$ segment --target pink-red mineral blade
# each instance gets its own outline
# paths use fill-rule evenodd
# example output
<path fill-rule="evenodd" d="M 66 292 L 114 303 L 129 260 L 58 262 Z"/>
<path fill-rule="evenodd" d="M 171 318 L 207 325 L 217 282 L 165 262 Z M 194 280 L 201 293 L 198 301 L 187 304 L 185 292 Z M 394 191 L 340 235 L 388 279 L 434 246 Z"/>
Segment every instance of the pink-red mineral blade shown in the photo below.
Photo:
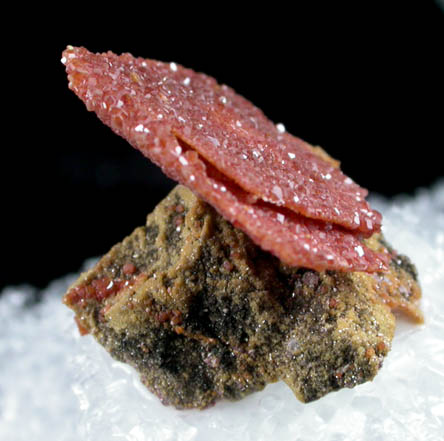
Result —
<path fill-rule="evenodd" d="M 330 269 L 373 272 L 385 269 L 389 257 L 369 250 L 360 241 L 360 235 L 369 235 L 380 228 L 380 214 L 371 210 L 365 201 L 366 191 L 346 177 L 335 167 L 315 154 L 309 145 L 294 137 L 277 129 L 257 108 L 225 86 L 219 86 L 214 79 L 177 65 L 135 58 L 128 54 L 118 56 L 109 52 L 105 54 L 92 54 L 85 49 L 69 47 L 63 54 L 63 61 L 66 65 L 70 87 L 101 120 L 162 168 L 167 175 L 185 185 L 211 204 L 225 217 L 248 234 L 258 245 L 274 254 L 287 264 L 308 267 L 318 270 Z"/>
<path fill-rule="evenodd" d="M 370 208 L 365 199 L 367 192 L 349 179 L 337 168 L 314 153 L 309 145 L 303 141 L 281 130 L 264 116 L 262 112 L 227 86 L 220 86 L 214 79 L 202 74 L 198 74 L 173 63 L 168 64 L 134 57 L 128 54 L 118 56 L 111 53 L 101 55 L 89 53 L 86 49 L 80 48 L 65 52 L 68 70 L 78 75 L 86 74 L 89 80 L 80 86 L 79 93 L 87 103 L 100 100 L 103 92 L 103 108 L 99 109 L 100 114 L 108 113 L 115 127 L 119 127 L 120 119 L 137 110 L 137 118 L 131 115 L 131 121 L 138 124 L 128 129 L 137 131 L 153 120 L 160 120 L 204 158 L 249 193 L 274 204 L 286 207 L 306 216 L 342 225 L 348 229 L 355 229 L 370 235 L 380 229 L 381 215 Z M 155 139 L 155 134 L 147 134 L 146 138 Z"/>

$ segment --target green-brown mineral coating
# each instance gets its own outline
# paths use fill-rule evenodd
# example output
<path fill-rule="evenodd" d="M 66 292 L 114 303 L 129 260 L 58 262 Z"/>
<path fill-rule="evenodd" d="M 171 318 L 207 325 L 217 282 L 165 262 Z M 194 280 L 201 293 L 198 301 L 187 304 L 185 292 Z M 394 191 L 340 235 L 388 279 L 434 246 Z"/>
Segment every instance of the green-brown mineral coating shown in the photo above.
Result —
<path fill-rule="evenodd" d="M 284 380 L 300 400 L 305 402 L 317 399 L 329 392 L 345 387 L 352 387 L 374 377 L 390 347 L 395 325 L 394 316 L 375 290 L 375 277 L 364 273 L 317 272 L 302 268 L 290 268 L 259 248 L 243 233 L 234 227 L 184 187 L 177 186 L 148 217 L 146 226 L 138 228 L 121 243 L 113 247 L 92 270 L 82 275 L 65 296 L 65 303 L 74 310 L 80 331 L 91 333 L 116 359 L 129 363 L 139 371 L 144 384 L 165 403 L 180 408 L 205 408 L 221 398 L 235 400 L 264 388 L 267 383 Z M 384 277 L 409 282 L 401 284 L 405 292 L 419 289 L 406 264 L 395 266 Z M 368 245 L 381 248 L 383 244 L 379 237 L 373 237 Z"/>

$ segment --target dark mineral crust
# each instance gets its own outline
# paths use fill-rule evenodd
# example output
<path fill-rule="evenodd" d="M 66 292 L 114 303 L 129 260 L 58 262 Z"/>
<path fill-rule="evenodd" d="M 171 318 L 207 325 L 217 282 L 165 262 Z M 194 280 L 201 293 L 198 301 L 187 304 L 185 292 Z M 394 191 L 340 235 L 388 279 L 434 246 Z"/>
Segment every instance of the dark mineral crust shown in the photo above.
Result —
<path fill-rule="evenodd" d="M 180 408 L 206 408 L 220 399 L 236 400 L 265 387 L 267 383 L 284 380 L 299 399 L 305 402 L 315 400 L 332 391 L 362 383 L 374 377 L 390 347 L 396 321 L 390 309 L 400 309 L 419 321 L 421 317 L 417 304 L 420 294 L 412 265 L 405 256 L 393 255 L 390 271 L 382 274 L 352 273 L 332 271 L 316 272 L 310 269 L 289 267 L 255 245 L 252 241 L 184 187 L 178 185 L 147 218 L 147 223 L 111 249 L 93 269 L 81 275 L 64 297 L 65 303 L 73 310 L 81 334 L 91 333 L 115 359 L 128 363 L 137 369 L 144 384 L 166 404 Z M 365 241 L 367 246 L 379 252 L 389 247 L 377 233 Z"/>

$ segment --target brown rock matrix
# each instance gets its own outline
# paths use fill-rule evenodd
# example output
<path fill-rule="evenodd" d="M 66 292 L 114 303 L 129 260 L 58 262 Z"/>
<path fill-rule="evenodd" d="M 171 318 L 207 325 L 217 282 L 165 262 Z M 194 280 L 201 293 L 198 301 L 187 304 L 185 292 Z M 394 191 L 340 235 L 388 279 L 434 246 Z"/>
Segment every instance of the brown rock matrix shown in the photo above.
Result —
<path fill-rule="evenodd" d="M 388 306 L 407 312 L 414 318 L 422 320 L 417 305 L 420 294 L 413 265 L 403 256 L 392 254 L 389 270 L 383 277 L 362 272 L 321 271 L 288 266 L 253 243 L 251 239 L 218 214 L 215 210 L 184 187 L 178 185 L 147 219 L 147 223 L 111 249 L 93 269 L 81 275 L 64 297 L 65 303 L 74 310 L 81 334 L 90 333 L 118 360 L 128 363 L 137 369 L 144 384 L 165 403 L 180 408 L 206 408 L 220 399 L 236 400 L 265 387 L 267 383 L 284 380 L 299 399 L 307 402 L 344 387 L 353 387 L 375 377 L 390 347 L 396 321 Z M 379 252 L 388 247 L 381 235 L 376 234 L 366 241 L 366 246 Z"/>

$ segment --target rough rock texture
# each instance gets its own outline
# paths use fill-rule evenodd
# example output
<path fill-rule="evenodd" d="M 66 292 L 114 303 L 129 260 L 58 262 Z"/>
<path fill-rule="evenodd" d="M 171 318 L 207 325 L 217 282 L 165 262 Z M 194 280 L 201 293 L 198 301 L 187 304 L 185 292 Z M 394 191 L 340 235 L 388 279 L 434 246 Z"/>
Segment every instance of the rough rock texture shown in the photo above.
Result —
<path fill-rule="evenodd" d="M 301 401 L 311 401 L 340 388 L 353 386 L 372 379 L 380 367 L 392 340 L 396 320 L 385 302 L 394 307 L 400 304 L 399 293 L 412 312 L 418 310 L 416 302 L 420 294 L 411 265 L 405 257 L 393 256 L 390 272 L 383 274 L 386 285 L 401 287 L 398 291 L 383 289 L 383 301 L 376 290 L 382 288 L 379 276 L 364 273 L 324 272 L 288 267 L 263 250 L 184 187 L 179 186 L 148 216 L 146 226 L 138 228 L 121 243 L 113 247 L 94 268 L 80 277 L 65 295 L 64 302 L 75 311 L 81 334 L 91 333 L 116 359 L 129 363 L 139 371 L 143 383 L 165 403 L 180 408 L 205 408 L 221 398 L 236 400 L 265 387 L 266 383 L 284 380 Z M 366 242 L 373 249 L 385 248 L 386 244 L 378 234 Z"/>

